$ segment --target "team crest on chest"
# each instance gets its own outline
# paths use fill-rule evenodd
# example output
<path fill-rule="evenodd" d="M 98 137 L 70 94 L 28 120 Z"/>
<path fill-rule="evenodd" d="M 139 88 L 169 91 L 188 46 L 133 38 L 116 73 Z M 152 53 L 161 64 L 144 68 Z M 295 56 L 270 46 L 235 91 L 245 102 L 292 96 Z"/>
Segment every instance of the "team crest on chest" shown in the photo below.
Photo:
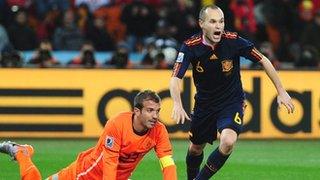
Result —
<path fill-rule="evenodd" d="M 222 68 L 222 72 L 228 72 L 232 70 L 233 68 L 233 61 L 231 60 L 224 60 L 221 62 Z"/>
<path fill-rule="evenodd" d="M 152 142 L 150 141 L 144 143 L 144 148 L 146 149 L 150 149 L 152 146 Z"/>

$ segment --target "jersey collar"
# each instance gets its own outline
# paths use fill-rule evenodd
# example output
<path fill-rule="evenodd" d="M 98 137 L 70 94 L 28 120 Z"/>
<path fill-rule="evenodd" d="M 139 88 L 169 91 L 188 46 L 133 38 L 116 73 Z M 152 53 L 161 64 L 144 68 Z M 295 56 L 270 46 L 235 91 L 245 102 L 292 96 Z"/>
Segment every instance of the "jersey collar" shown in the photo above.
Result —
<path fill-rule="evenodd" d="M 214 49 L 216 48 L 218 43 L 214 44 L 216 45 L 211 45 L 210 43 L 206 42 L 206 41 L 203 34 L 202 35 L 202 44 L 206 45 L 204 46 L 209 46 L 212 50 L 216 50 Z"/>

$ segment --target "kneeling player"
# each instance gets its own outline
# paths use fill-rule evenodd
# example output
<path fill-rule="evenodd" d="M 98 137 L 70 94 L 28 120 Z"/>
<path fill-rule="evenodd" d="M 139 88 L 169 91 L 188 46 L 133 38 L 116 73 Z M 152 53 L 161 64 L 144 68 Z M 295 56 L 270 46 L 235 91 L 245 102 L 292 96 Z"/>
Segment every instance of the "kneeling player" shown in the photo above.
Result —
<path fill-rule="evenodd" d="M 158 158 L 159 158 L 164 180 L 177 180 L 176 167 L 172 158 L 172 148 L 169 139 L 168 133 L 164 125 L 158 121 L 160 109 L 160 98 L 155 92 L 147 90 L 139 93 L 134 100 L 134 108 L 133 112 L 127 112 L 121 113 L 114 117 L 108 120 L 96 146 L 85 151 L 79 154 L 76 160 L 72 164 L 53 175 L 47 178 L 51 180 L 78 179 L 96 179 L 119 180 L 127 180 L 131 175 L 137 165 L 147 152 L 154 148 Z M 33 163 L 31 159 L 34 151 L 31 145 L 21 145 L 8 141 L 0 143 L 0 152 L 8 154 L 19 163 L 21 179 L 26 180 L 37 180 L 41 179 L 41 175 L 38 169 Z"/>

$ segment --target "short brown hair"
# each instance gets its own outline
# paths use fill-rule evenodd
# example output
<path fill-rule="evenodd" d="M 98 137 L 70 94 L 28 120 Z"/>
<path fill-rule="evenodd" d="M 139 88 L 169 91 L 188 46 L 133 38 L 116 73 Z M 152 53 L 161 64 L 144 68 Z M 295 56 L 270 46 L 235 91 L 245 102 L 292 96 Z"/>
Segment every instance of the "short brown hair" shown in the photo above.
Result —
<path fill-rule="evenodd" d="M 151 100 L 157 103 L 158 103 L 162 100 L 161 99 L 157 93 L 151 90 L 145 90 L 140 92 L 135 96 L 134 101 L 134 107 L 139 108 L 137 109 L 142 109 L 143 107 L 143 101 Z"/>

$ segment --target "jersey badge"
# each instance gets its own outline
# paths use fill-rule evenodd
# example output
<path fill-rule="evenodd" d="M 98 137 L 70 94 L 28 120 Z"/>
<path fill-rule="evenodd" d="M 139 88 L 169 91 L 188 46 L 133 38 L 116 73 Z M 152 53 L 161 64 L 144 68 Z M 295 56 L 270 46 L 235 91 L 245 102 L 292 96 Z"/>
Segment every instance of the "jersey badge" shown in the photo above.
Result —
<path fill-rule="evenodd" d="M 180 52 L 179 51 L 176 61 L 177 62 L 181 63 L 182 62 L 184 57 L 184 53 Z"/>
<path fill-rule="evenodd" d="M 231 60 L 224 60 L 221 62 L 222 66 L 222 72 L 230 72 L 233 68 L 233 61 Z"/>
<path fill-rule="evenodd" d="M 108 148 L 112 148 L 114 143 L 114 138 L 109 136 L 106 137 L 105 146 Z"/>
<path fill-rule="evenodd" d="M 145 143 L 144 146 L 145 149 L 150 149 L 152 145 L 153 144 L 149 141 Z"/>

